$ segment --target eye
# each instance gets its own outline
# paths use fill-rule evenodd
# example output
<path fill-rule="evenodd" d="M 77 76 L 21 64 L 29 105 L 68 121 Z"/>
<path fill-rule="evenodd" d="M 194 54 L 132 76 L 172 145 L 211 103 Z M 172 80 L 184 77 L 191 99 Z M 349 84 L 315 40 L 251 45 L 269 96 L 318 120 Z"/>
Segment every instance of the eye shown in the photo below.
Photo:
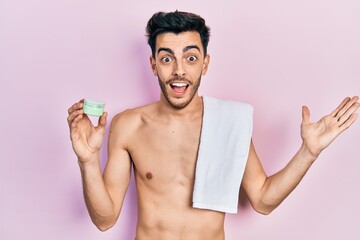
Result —
<path fill-rule="evenodd" d="M 186 59 L 191 62 L 198 60 L 197 59 L 197 57 L 193 55 L 190 56 Z"/>
<path fill-rule="evenodd" d="M 172 61 L 173 60 L 169 57 L 165 57 L 161 58 L 161 61 L 165 63 L 168 63 Z"/>

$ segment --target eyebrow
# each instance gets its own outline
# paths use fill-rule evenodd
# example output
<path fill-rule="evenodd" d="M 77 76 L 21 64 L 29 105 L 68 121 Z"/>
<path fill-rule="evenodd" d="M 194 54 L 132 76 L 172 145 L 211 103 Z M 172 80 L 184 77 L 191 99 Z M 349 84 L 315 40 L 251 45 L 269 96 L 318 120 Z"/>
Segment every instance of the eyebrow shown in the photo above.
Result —
<path fill-rule="evenodd" d="M 191 49 L 196 49 L 200 52 L 201 52 L 199 47 L 196 45 L 188 45 L 190 46 L 186 46 L 183 50 L 183 52 L 185 52 Z"/>
<path fill-rule="evenodd" d="M 197 49 L 200 53 L 200 48 L 196 45 L 188 45 L 190 46 L 185 46 L 187 47 L 183 48 L 183 52 L 186 52 L 190 50 L 191 49 Z M 173 50 L 169 48 L 162 47 L 158 49 L 157 53 L 159 54 L 159 52 L 164 51 L 165 51 L 173 55 L 175 55 Z"/>
<path fill-rule="evenodd" d="M 165 51 L 173 55 L 174 55 L 174 51 L 169 48 L 166 48 L 163 47 L 159 48 L 157 52 L 158 52 L 159 55 L 159 52 L 164 51 Z"/>

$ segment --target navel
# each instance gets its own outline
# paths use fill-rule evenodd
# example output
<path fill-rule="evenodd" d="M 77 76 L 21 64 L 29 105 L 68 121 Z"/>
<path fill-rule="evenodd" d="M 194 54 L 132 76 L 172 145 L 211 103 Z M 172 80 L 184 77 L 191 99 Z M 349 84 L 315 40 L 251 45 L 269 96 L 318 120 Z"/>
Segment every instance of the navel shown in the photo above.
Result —
<path fill-rule="evenodd" d="M 153 177 L 151 172 L 147 172 L 146 174 L 146 178 L 149 180 L 153 179 L 151 178 Z"/>

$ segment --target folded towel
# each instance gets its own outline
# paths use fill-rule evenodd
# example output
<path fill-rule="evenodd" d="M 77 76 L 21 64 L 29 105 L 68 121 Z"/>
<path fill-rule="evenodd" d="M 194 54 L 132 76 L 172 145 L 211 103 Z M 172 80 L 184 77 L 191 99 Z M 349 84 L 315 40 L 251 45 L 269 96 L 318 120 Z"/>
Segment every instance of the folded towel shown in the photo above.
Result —
<path fill-rule="evenodd" d="M 199 148 L 196 166 L 194 187 L 193 194 L 193 208 L 207 209 L 229 213 L 237 213 L 239 191 L 248 156 L 252 131 L 252 122 L 253 110 L 252 106 L 247 104 L 228 100 L 221 100 L 205 96 L 203 96 L 203 102 L 204 108 L 202 125 Z"/>

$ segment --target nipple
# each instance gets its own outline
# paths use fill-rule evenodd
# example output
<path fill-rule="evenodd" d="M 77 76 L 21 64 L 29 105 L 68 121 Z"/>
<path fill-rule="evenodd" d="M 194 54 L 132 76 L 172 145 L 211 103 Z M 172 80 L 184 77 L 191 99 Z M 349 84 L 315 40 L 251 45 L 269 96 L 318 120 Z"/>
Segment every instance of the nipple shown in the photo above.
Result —
<path fill-rule="evenodd" d="M 152 179 L 152 173 L 151 172 L 147 172 L 146 174 L 146 178 L 149 180 Z"/>

